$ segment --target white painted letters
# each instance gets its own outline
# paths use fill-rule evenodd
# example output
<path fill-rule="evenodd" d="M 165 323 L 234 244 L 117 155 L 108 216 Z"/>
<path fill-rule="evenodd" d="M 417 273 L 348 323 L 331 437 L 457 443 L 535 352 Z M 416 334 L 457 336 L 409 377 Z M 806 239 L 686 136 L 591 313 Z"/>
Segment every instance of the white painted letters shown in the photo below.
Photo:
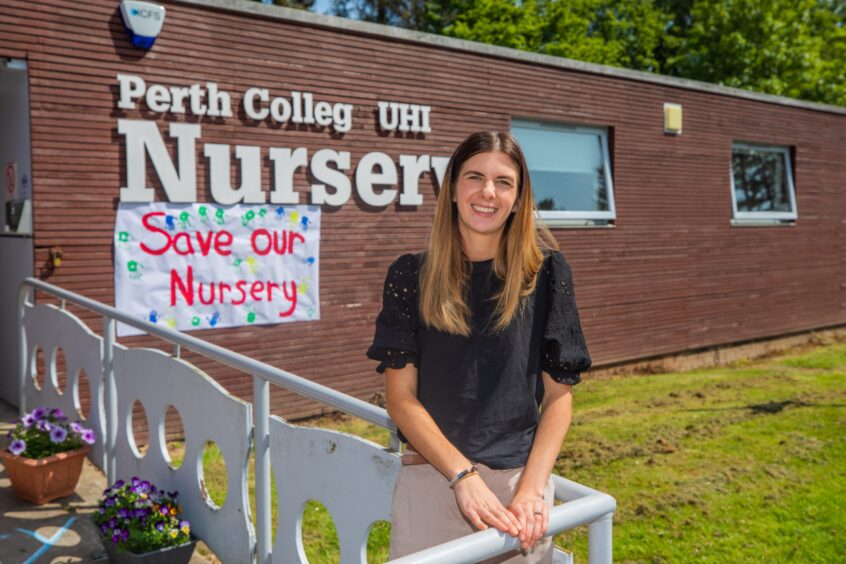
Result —
<path fill-rule="evenodd" d="M 350 180 L 342 171 L 350 168 L 350 153 L 343 151 L 339 152 L 329 149 L 322 149 L 314 153 L 311 163 L 311 174 L 318 180 L 336 188 L 333 194 L 328 193 L 326 185 L 318 183 L 311 185 L 312 204 L 326 204 L 332 206 L 340 206 L 347 202 L 351 194 Z M 338 170 L 332 169 L 327 164 L 333 160 L 337 164 Z"/>
<path fill-rule="evenodd" d="M 169 136 L 176 139 L 179 168 L 179 173 L 175 168 L 155 122 L 143 120 L 118 119 L 118 134 L 125 136 L 126 154 L 127 186 L 120 188 L 120 200 L 124 202 L 152 202 L 154 198 L 154 190 L 146 185 L 146 156 L 149 155 L 169 201 L 176 203 L 197 202 L 196 175 L 195 140 L 201 136 L 201 126 L 196 124 L 173 123 L 169 125 Z"/>

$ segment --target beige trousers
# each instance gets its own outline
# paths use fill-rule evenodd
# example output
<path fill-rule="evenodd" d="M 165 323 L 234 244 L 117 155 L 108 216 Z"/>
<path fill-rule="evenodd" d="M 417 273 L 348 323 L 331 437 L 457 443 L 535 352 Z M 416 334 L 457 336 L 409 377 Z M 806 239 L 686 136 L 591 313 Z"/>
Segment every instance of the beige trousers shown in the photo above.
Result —
<path fill-rule="evenodd" d="M 448 486 L 448 480 L 430 464 L 403 465 L 399 472 L 393 496 L 391 524 L 391 559 L 396 558 L 476 532 L 475 527 L 461 513 L 452 490 Z M 507 506 L 513 497 L 523 468 L 500 470 L 492 469 L 485 465 L 477 463 L 481 477 L 503 505 Z M 538 541 L 529 551 L 522 551 L 518 548 L 483 562 L 487 564 L 497 563 L 520 564 L 551 563 L 553 548 L 551 536 Z M 543 494 L 549 508 L 553 506 L 554 488 L 551 476 Z"/>

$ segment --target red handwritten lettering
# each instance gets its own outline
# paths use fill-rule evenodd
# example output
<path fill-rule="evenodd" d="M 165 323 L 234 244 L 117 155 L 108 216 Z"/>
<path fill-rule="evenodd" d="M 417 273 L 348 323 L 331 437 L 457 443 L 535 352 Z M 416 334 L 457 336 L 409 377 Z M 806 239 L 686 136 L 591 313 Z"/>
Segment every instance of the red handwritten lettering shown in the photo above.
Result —
<path fill-rule="evenodd" d="M 279 312 L 279 316 L 284 318 L 293 315 L 298 303 L 298 290 L 296 280 L 278 282 L 272 281 L 256 281 L 238 280 L 233 283 L 229 282 L 206 282 L 194 281 L 193 266 L 185 266 L 184 274 L 173 268 L 170 273 L 170 307 L 177 306 L 177 302 L 183 302 L 190 306 L 194 304 L 195 297 L 199 297 L 199 302 L 204 305 L 223 304 L 242 305 L 249 299 L 256 302 L 279 300 L 278 292 L 281 288 L 283 298 L 288 304 L 288 308 Z"/>
<path fill-rule="evenodd" d="M 279 316 L 284 318 L 292 315 L 296 308 L 297 302 L 297 287 L 295 281 L 290 281 L 291 291 L 290 295 L 289 295 L 287 283 L 285 281 L 281 284 L 285 298 L 291 302 L 291 305 L 289 309 L 285 311 L 280 311 Z"/>
<path fill-rule="evenodd" d="M 220 230 L 215 237 L 215 249 L 218 254 L 222 256 L 228 256 L 232 252 L 230 248 L 233 241 L 233 237 L 231 233 L 225 230 Z"/>
<path fill-rule="evenodd" d="M 235 305 L 240 305 L 245 303 L 247 297 L 245 287 L 248 281 L 240 280 L 236 284 L 236 289 L 240 294 L 241 297 L 237 299 L 233 299 L 232 304 Z"/>
<path fill-rule="evenodd" d="M 176 269 L 171 269 L 170 298 L 170 306 L 176 306 L 176 294 L 177 288 L 188 305 L 193 305 L 194 298 L 193 291 L 193 270 L 190 264 L 187 268 L 186 281 L 184 284 Z"/>
<path fill-rule="evenodd" d="M 169 249 L 171 242 L 169 234 L 164 230 L 152 224 L 151 219 L 155 217 L 165 216 L 165 212 L 151 212 L 146 214 L 142 218 L 142 224 L 148 231 L 162 235 L 165 237 L 166 241 L 164 246 L 160 248 L 151 248 L 142 242 L 140 246 L 143 252 L 152 255 L 160 255 L 165 253 Z"/>
<path fill-rule="evenodd" d="M 228 256 L 232 254 L 231 247 L 234 239 L 232 234 L 225 230 L 214 232 L 194 232 L 193 236 L 188 232 L 180 232 L 173 235 L 152 223 L 152 218 L 165 216 L 165 212 L 151 212 L 142 216 L 142 224 L 147 231 L 158 236 L 164 237 L 163 245 L 159 246 L 150 246 L 142 242 L 139 246 L 143 252 L 152 255 L 161 255 L 172 250 L 178 255 L 185 256 L 198 254 L 193 241 L 196 241 L 200 255 L 207 256 L 213 251 L 221 256 Z M 266 254 L 270 252 L 271 241 L 268 237 L 268 248 Z"/>

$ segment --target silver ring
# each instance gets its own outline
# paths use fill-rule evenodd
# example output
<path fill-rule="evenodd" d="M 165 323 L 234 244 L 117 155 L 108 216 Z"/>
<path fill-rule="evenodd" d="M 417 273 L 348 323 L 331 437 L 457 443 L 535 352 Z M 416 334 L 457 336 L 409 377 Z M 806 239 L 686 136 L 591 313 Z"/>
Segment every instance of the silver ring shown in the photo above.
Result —
<path fill-rule="evenodd" d="M 534 515 L 541 515 L 542 517 L 543 513 L 542 511 L 536 511 L 535 510 Z"/>

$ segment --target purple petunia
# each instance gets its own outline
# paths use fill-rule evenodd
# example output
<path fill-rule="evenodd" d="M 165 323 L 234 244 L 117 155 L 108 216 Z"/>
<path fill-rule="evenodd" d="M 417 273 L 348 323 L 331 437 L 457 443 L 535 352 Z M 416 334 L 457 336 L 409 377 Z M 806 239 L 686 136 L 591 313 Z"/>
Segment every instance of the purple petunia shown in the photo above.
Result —
<path fill-rule="evenodd" d="M 21 421 L 22 422 L 25 429 L 29 429 L 30 428 L 35 424 L 36 420 L 33 416 L 32 414 L 25 414 Z"/>
<path fill-rule="evenodd" d="M 93 430 L 89 429 L 84 429 L 81 434 L 82 441 L 91 446 L 96 440 L 96 436 Z"/>
<path fill-rule="evenodd" d="M 16 439 L 9 445 L 8 449 L 13 455 L 18 456 L 26 450 L 26 442 L 21 439 Z"/>
<path fill-rule="evenodd" d="M 43 407 L 37 407 L 31 414 L 33 418 L 37 421 L 43 420 L 47 414 L 47 408 Z"/>
<path fill-rule="evenodd" d="M 50 411 L 50 415 L 59 421 L 66 420 L 67 418 L 64 413 L 60 408 L 54 408 Z"/>
<path fill-rule="evenodd" d="M 56 426 L 51 429 L 50 434 L 50 438 L 51 442 L 56 443 L 61 443 L 67 438 L 68 432 L 64 428 L 59 426 Z"/>
<path fill-rule="evenodd" d="M 78 434 L 82 434 L 85 429 L 78 421 L 75 421 L 70 424 L 72 431 Z"/>
<path fill-rule="evenodd" d="M 36 421 L 36 429 L 40 431 L 47 432 L 51 431 L 53 425 L 48 421 L 44 419 Z"/>

